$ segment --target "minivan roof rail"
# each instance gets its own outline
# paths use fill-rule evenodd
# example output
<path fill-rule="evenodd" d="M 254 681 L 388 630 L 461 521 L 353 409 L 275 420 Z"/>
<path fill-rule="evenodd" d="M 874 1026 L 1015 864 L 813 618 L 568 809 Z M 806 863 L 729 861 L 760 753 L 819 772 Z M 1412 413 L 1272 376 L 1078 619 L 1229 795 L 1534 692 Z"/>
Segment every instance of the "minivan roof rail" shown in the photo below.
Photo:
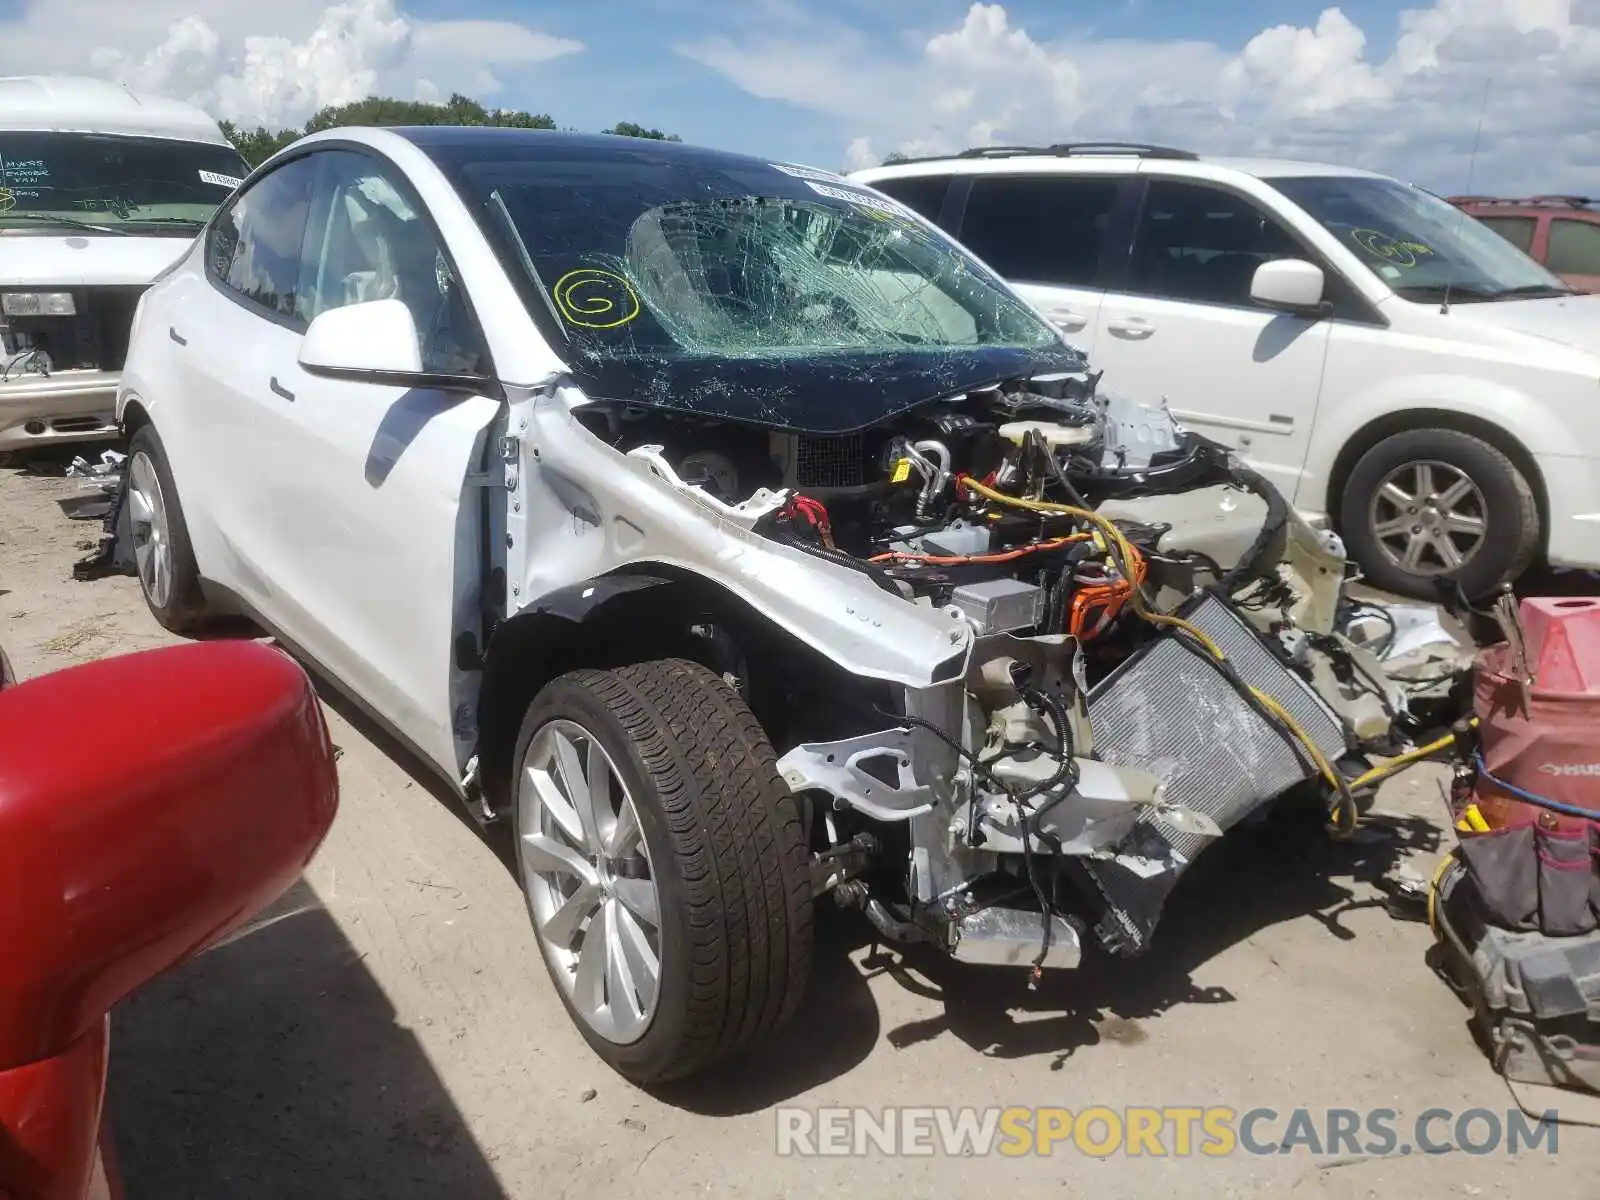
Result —
<path fill-rule="evenodd" d="M 1025 146 L 987 146 L 968 149 L 954 156 L 960 158 L 977 158 L 1033 156 L 1121 155 L 1149 158 L 1196 161 L 1200 157 L 1192 152 L 1175 148 L 1143 143 L 1102 141 L 1098 142 L 1060 143 L 1041 147 Z"/>

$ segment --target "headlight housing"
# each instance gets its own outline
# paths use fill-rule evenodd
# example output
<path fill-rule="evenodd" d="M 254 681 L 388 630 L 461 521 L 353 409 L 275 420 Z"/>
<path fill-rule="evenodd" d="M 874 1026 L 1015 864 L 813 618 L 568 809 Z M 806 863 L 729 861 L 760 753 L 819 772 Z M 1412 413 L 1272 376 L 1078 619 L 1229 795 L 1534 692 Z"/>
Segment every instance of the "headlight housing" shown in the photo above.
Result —
<path fill-rule="evenodd" d="M 0 295 L 0 310 L 7 316 L 15 317 L 34 316 L 72 316 L 76 313 L 74 297 L 71 292 L 7 292 Z"/>

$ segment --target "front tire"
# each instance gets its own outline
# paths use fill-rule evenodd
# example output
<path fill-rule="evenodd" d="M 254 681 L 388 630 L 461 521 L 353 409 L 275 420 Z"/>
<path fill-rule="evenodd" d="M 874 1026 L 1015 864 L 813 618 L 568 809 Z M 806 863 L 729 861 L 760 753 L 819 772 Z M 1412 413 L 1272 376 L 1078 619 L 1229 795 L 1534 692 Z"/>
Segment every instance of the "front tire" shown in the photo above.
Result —
<path fill-rule="evenodd" d="M 516 747 L 515 806 L 516 865 L 542 954 L 564 1005 L 594 1051 L 627 1079 L 646 1085 L 695 1074 L 766 1036 L 793 1014 L 804 993 L 811 966 L 813 929 L 808 853 L 794 803 L 778 774 L 773 747 L 743 701 L 717 676 L 694 662 L 662 659 L 609 670 L 580 670 L 558 677 L 537 695 L 524 718 Z"/>
<path fill-rule="evenodd" d="M 127 521 L 142 593 L 153 616 L 168 631 L 181 634 L 193 631 L 206 619 L 207 612 L 181 506 L 164 448 L 153 427 L 146 424 L 135 432 L 129 444 L 127 464 Z"/>
<path fill-rule="evenodd" d="M 1532 562 L 1540 546 L 1539 514 L 1531 486 L 1509 457 L 1485 440 L 1450 429 L 1417 429 L 1387 437 L 1363 455 L 1350 475 L 1340 506 L 1341 531 L 1349 551 L 1374 586 L 1410 597 L 1437 601 L 1440 580 L 1454 580 L 1471 599 L 1480 598 L 1521 575 Z"/>

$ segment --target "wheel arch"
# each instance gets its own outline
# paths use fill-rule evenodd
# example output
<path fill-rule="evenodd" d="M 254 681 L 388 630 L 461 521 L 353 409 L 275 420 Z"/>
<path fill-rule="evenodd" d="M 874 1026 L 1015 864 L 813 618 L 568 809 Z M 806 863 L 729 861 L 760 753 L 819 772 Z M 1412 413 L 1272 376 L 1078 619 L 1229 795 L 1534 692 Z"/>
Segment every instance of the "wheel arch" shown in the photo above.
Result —
<path fill-rule="evenodd" d="M 1539 554 L 1543 556 L 1549 536 L 1549 499 L 1546 483 L 1533 455 L 1515 435 L 1492 421 L 1470 414 L 1439 408 L 1412 408 L 1375 418 L 1351 436 L 1339 452 L 1329 476 L 1327 515 L 1335 528 L 1339 527 L 1343 493 L 1356 466 L 1362 457 L 1389 436 L 1421 428 L 1441 428 L 1477 437 L 1505 454 L 1527 481 L 1534 494 L 1540 522 Z"/>
<path fill-rule="evenodd" d="M 122 435 L 125 440 L 130 439 L 138 429 L 153 423 L 148 411 L 139 396 L 130 394 L 123 402 L 119 418 Z"/>
<path fill-rule="evenodd" d="M 528 705 L 549 680 L 578 667 L 612 668 L 650 659 L 685 658 L 737 679 L 745 699 L 776 746 L 794 738 L 801 727 L 809 734 L 848 707 L 838 705 L 830 715 L 810 711 L 805 701 L 813 695 L 861 697 L 863 706 L 890 704 L 894 686 L 854 676 L 717 583 L 695 573 L 655 564 L 642 564 L 558 589 L 499 625 L 488 640 L 478 704 L 478 767 L 484 799 L 496 817 L 507 815 L 512 804 L 510 784 L 517 733 Z"/>

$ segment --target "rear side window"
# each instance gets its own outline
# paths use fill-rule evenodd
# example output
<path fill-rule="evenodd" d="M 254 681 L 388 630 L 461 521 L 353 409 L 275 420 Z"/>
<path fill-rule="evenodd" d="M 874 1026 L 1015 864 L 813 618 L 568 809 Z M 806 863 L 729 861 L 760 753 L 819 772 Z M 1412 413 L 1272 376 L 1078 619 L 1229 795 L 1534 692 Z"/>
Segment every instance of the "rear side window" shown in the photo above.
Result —
<path fill-rule="evenodd" d="M 868 185 L 905 205 L 929 221 L 936 224 L 949 186 L 949 178 L 940 176 L 914 176 L 880 180 Z"/>
<path fill-rule="evenodd" d="M 1600 225 L 1587 221 L 1568 218 L 1558 218 L 1551 221 L 1546 265 L 1550 270 L 1562 275 L 1600 276 Z"/>
<path fill-rule="evenodd" d="M 1536 220 L 1531 217 L 1499 216 L 1478 218 L 1482 224 L 1525 253 L 1530 253 L 1536 227 Z"/>
<path fill-rule="evenodd" d="M 207 271 L 225 288 L 294 328 L 305 328 L 304 301 L 298 294 L 302 250 L 316 171 L 316 155 L 295 159 L 260 179 L 234 198 L 218 217 L 209 234 L 206 250 Z"/>
<path fill-rule="evenodd" d="M 973 179 L 959 235 L 964 244 L 1008 280 L 1085 287 L 1095 285 L 1100 265 L 1100 252 L 1118 193 L 1118 180 L 1041 175 L 1008 177 L 982 176 Z"/>

